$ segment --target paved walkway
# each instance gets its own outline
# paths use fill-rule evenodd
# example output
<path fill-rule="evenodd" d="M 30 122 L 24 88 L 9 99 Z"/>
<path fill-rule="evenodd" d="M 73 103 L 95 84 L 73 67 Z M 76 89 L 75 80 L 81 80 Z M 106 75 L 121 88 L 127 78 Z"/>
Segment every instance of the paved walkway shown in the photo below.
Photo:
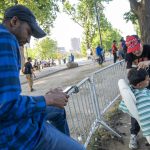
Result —
<path fill-rule="evenodd" d="M 49 67 L 45 68 L 40 71 L 35 71 L 36 78 L 33 79 L 36 80 L 37 80 L 37 79 L 45 77 L 49 75 L 57 72 L 62 70 L 66 70 L 67 69 L 66 65 L 57 65 L 59 66 Z M 22 85 L 23 84 L 27 83 L 25 76 L 26 75 L 20 75 L 20 80 Z"/>
<path fill-rule="evenodd" d="M 35 80 L 45 77 L 49 75 L 63 70 L 67 70 L 68 69 L 66 65 L 67 64 L 61 64 L 63 65 L 59 65 L 52 67 L 48 67 L 43 69 L 39 72 L 40 71 L 35 71 L 36 78 L 33 80 Z M 85 58 L 80 58 L 82 59 L 78 59 L 74 62 L 77 62 L 79 66 L 86 65 L 93 63 L 98 63 L 96 62 L 91 61 L 93 60 L 88 60 Z M 25 76 L 26 75 L 20 75 L 20 80 L 22 85 L 23 84 L 27 83 Z M 106 58 L 106 61 L 110 61 L 113 59 L 111 58 Z"/>
<path fill-rule="evenodd" d="M 35 71 L 36 78 L 33 80 L 35 80 L 45 77 L 49 75 L 63 70 L 67 70 L 68 69 L 66 65 L 67 64 L 62 64 L 64 65 L 60 65 L 52 67 L 48 67 L 43 69 L 39 72 L 40 71 Z M 90 60 L 83 60 L 77 63 L 80 65 L 78 66 L 87 65 L 91 63 L 94 63 Z M 23 84 L 27 83 L 25 76 L 26 75 L 20 75 L 20 80 L 22 85 Z"/>

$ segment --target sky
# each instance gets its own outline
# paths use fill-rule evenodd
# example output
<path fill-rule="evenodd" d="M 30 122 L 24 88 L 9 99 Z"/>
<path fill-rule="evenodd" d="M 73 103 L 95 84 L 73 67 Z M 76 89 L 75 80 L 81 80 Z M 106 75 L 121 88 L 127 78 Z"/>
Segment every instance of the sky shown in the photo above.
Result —
<path fill-rule="evenodd" d="M 83 30 L 80 26 L 70 19 L 68 15 L 64 13 L 60 13 L 62 14 L 58 14 L 57 18 L 54 24 L 54 28 L 52 30 L 52 38 L 56 40 L 58 42 L 58 46 L 61 47 L 65 47 L 66 49 L 70 49 L 71 47 L 70 43 L 70 39 L 74 37 L 79 38 L 81 38 Z"/>
<path fill-rule="evenodd" d="M 59 47 L 65 47 L 66 49 L 70 49 L 71 47 L 70 43 L 70 39 L 74 37 L 79 38 L 81 39 L 83 30 L 78 24 L 71 20 L 69 16 L 63 12 L 58 14 L 57 18 L 54 23 L 54 27 L 52 30 L 52 38 L 57 41 Z M 129 11 L 130 9 L 129 1 L 127 0 L 114 0 L 111 2 L 108 3 L 110 4 L 104 4 L 104 12 L 108 20 L 112 25 L 113 27 L 118 29 L 120 30 L 123 37 L 126 37 L 126 35 L 130 35 L 135 34 L 132 23 L 130 22 L 126 23 L 125 19 L 124 21 L 123 19 L 123 15 L 124 13 Z M 75 3 L 78 1 L 76 0 L 69 0 L 73 3 Z"/>

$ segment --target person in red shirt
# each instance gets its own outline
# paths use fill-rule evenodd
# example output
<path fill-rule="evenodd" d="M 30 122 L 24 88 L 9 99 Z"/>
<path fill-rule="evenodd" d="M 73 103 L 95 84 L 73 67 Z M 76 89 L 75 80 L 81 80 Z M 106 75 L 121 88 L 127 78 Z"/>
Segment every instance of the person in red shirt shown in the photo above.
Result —
<path fill-rule="evenodd" d="M 112 46 L 112 52 L 114 59 L 113 58 L 114 62 L 115 64 L 117 60 L 117 53 L 118 49 L 116 44 L 118 43 L 114 40 Z"/>

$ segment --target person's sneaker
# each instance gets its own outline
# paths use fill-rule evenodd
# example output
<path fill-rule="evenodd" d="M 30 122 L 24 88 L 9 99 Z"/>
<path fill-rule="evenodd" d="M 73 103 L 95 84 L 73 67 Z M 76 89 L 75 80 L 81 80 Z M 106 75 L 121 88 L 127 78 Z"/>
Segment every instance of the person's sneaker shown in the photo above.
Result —
<path fill-rule="evenodd" d="M 133 134 L 131 134 L 130 139 L 129 148 L 132 149 L 137 149 L 138 148 L 137 141 L 137 136 Z"/>

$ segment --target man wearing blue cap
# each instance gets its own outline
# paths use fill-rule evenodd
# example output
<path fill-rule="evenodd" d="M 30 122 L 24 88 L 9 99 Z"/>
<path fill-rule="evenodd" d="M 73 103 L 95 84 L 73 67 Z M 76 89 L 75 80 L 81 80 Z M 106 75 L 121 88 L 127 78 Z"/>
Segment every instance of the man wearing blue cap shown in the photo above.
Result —
<path fill-rule="evenodd" d="M 69 137 L 69 131 L 64 107 L 68 101 L 68 96 L 60 90 L 56 89 L 49 91 L 46 95 L 42 96 L 21 96 L 21 89 L 19 77 L 19 73 L 21 66 L 20 54 L 19 49 L 19 45 L 22 46 L 26 43 L 30 42 L 31 35 L 37 38 L 41 38 L 46 35 L 44 31 L 37 25 L 36 19 L 32 12 L 26 7 L 21 5 L 17 5 L 7 9 L 5 12 L 3 22 L 0 26 L 0 149 L 15 150 L 80 150 L 84 150 L 85 148 L 73 139 Z M 47 123 L 46 120 L 50 120 L 51 124 Z"/>

